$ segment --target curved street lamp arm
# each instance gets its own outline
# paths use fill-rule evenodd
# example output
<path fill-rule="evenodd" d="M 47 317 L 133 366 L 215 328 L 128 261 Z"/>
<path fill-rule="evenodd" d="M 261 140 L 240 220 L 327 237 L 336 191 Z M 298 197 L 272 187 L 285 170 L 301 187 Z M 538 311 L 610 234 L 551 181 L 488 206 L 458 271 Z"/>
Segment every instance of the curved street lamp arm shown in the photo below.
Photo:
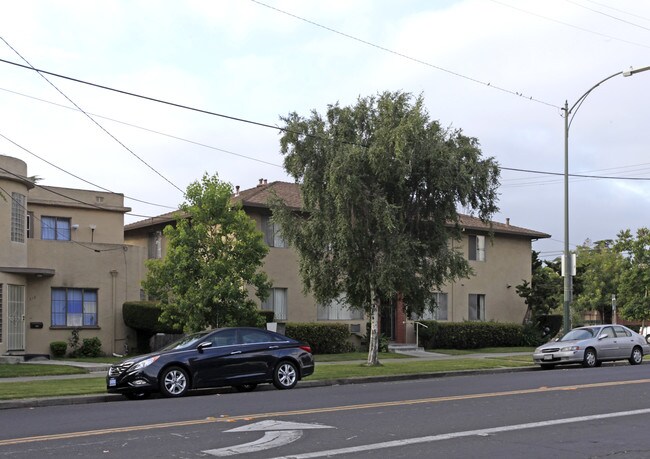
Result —
<path fill-rule="evenodd" d="M 570 109 L 568 109 L 565 115 L 566 117 L 570 117 L 568 124 L 569 129 L 575 115 L 579 109 L 582 104 L 592 91 L 605 82 L 617 76 L 625 73 L 624 71 L 620 71 L 605 78 L 597 83 L 588 90 L 574 103 Z"/>

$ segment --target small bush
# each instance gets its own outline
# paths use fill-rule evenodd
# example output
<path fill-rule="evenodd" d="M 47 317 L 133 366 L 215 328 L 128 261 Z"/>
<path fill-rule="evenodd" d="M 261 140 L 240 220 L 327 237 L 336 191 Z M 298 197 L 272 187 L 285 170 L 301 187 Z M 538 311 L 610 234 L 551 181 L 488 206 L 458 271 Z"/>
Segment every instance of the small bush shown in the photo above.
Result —
<path fill-rule="evenodd" d="M 85 357 L 98 357 L 102 355 L 101 346 L 101 341 L 97 336 L 92 338 L 84 338 L 78 352 L 79 355 Z"/>
<path fill-rule="evenodd" d="M 64 341 L 55 341 L 50 343 L 50 350 L 53 357 L 58 358 L 64 357 L 66 353 L 68 344 Z"/>
<path fill-rule="evenodd" d="M 314 354 L 334 354 L 352 352 L 354 349 L 352 345 L 348 340 L 350 333 L 348 326 L 344 324 L 299 323 L 286 323 L 285 335 L 294 339 L 302 341 L 310 345 Z"/>
<path fill-rule="evenodd" d="M 77 328 L 72 329 L 70 338 L 68 340 L 68 344 L 71 349 L 70 354 L 69 352 L 70 357 L 77 357 L 79 352 L 80 345 L 81 345 L 79 333 L 79 329 Z"/>

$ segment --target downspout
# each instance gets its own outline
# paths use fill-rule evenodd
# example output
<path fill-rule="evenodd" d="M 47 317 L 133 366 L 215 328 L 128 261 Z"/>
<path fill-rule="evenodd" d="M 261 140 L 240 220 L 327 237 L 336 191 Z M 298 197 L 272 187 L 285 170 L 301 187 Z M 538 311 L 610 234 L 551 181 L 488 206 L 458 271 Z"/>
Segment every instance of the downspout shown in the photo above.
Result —
<path fill-rule="evenodd" d="M 112 354 L 116 354 L 116 335 L 117 321 L 116 317 L 117 287 L 117 280 L 118 270 L 110 270 L 111 280 L 111 293 L 112 297 L 111 302 L 111 310 L 113 319 L 112 342 L 112 346 L 111 350 Z"/>

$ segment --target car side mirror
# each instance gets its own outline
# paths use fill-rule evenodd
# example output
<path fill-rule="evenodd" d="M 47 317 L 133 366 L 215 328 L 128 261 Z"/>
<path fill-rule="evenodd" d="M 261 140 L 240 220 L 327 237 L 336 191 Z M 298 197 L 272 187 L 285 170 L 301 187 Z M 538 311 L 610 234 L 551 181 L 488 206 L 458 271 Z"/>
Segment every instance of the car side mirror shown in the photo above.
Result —
<path fill-rule="evenodd" d="M 197 350 L 199 353 L 203 353 L 204 349 L 208 348 L 212 346 L 212 343 L 207 341 L 201 343 L 197 346 Z"/>

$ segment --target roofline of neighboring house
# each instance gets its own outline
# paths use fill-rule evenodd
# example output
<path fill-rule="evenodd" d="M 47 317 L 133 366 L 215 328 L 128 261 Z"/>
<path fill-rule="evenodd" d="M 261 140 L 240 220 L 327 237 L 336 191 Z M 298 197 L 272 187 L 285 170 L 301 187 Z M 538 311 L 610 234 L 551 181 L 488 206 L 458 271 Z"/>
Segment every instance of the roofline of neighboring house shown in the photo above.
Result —
<path fill-rule="evenodd" d="M 506 218 L 506 223 L 502 223 L 493 221 L 486 223 L 476 217 L 463 214 L 458 214 L 459 218 L 458 225 L 465 230 L 496 234 L 524 237 L 534 240 L 548 238 L 552 236 L 549 234 L 521 227 L 510 225 L 510 220 Z M 294 183 L 276 181 L 269 183 L 260 181 L 260 184 L 253 188 L 240 191 L 238 186 L 232 197 L 232 201 L 240 204 L 245 208 L 270 209 L 269 205 L 263 202 L 255 201 L 254 198 L 264 191 L 272 191 L 276 185 L 288 185 L 299 186 Z M 129 224 L 124 227 L 125 232 L 159 225 L 174 222 L 179 211 L 173 211 L 159 216 L 150 218 Z M 290 206 L 290 209 L 298 211 L 302 208 L 295 206 Z M 454 223 L 449 223 L 449 226 L 454 226 Z"/>

